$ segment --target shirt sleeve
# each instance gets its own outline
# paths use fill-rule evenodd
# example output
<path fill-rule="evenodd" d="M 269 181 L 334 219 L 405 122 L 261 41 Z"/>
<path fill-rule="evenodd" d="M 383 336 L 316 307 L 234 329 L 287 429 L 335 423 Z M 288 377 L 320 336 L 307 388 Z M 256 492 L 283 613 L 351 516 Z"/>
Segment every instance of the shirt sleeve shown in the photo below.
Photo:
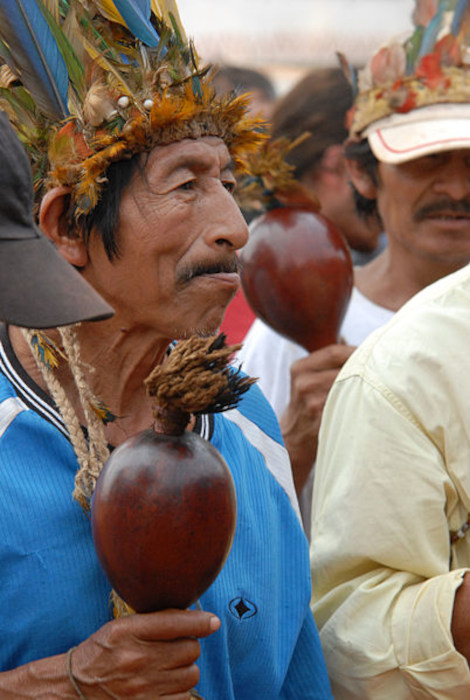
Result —
<path fill-rule="evenodd" d="M 416 698 L 469 698 L 470 674 L 466 660 L 453 646 L 450 626 L 455 592 L 468 568 L 450 568 L 451 555 L 449 519 L 457 516 L 459 497 L 448 471 L 441 446 L 400 398 L 378 381 L 352 374 L 335 384 L 328 399 L 323 418 L 314 484 L 311 559 L 313 583 L 313 608 L 320 634 L 335 697 L 383 700 Z M 435 404 L 428 409 L 436 412 Z"/>

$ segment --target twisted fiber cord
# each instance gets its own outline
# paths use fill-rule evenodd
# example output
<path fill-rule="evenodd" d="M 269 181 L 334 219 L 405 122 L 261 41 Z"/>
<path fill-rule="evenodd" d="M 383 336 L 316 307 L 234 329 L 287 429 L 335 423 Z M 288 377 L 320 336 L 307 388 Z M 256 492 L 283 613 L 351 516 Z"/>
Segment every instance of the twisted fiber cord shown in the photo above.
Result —
<path fill-rule="evenodd" d="M 43 363 L 34 349 L 31 341 L 37 330 L 23 329 L 23 334 L 28 342 L 35 361 L 45 381 L 49 391 L 59 410 L 69 433 L 70 439 L 79 464 L 79 468 L 76 475 L 73 496 L 85 510 L 89 511 L 89 502 L 93 492 L 97 477 L 105 460 L 109 454 L 106 443 L 103 426 L 91 407 L 87 400 L 96 400 L 85 380 L 80 357 L 79 347 L 74 327 L 58 329 L 61 334 L 64 347 L 64 353 L 67 358 L 76 383 L 88 426 L 89 440 L 87 441 L 76 413 L 62 386 L 52 370 Z"/>
<path fill-rule="evenodd" d="M 78 390 L 80 400 L 85 416 L 88 432 L 87 454 L 85 459 L 80 459 L 78 453 L 79 469 L 75 478 L 75 488 L 73 494 L 74 498 L 87 510 L 98 477 L 103 465 L 109 457 L 109 452 L 105 436 L 103 423 L 93 409 L 93 405 L 97 405 L 98 401 L 85 378 L 83 363 L 81 359 L 80 349 L 74 326 L 59 328 L 65 353 L 68 357 L 70 368 Z"/>
<path fill-rule="evenodd" d="M 62 386 L 56 377 L 52 369 L 44 364 L 36 353 L 32 344 L 32 339 L 37 331 L 29 329 L 22 329 L 24 336 L 28 342 L 34 359 L 46 383 L 50 394 L 57 406 L 62 416 L 68 431 L 73 448 L 80 466 L 88 460 L 89 455 L 88 446 L 77 416 Z"/>

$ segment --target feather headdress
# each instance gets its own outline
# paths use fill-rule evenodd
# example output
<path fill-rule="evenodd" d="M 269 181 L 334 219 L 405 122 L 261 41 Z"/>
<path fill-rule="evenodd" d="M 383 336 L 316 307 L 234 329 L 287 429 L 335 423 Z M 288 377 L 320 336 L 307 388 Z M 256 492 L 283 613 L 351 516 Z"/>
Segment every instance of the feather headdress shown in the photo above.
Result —
<path fill-rule="evenodd" d="M 216 97 L 210 81 L 211 68 L 201 68 L 193 43 L 187 41 L 174 0 L 0 0 L 0 107 L 7 112 L 30 156 L 37 195 L 53 185 L 70 186 L 76 215 L 93 211 L 110 164 L 146 150 L 184 139 L 212 135 L 223 139 L 237 164 L 243 167 L 244 155 L 257 147 L 264 137 L 262 122 L 247 116 L 248 96 Z"/>
<path fill-rule="evenodd" d="M 309 137 L 310 133 L 306 132 L 293 141 L 285 137 L 268 139 L 254 152 L 246 157 L 247 174 L 240 179 L 237 195 L 237 200 L 242 208 L 253 211 L 260 214 L 271 209 L 286 206 L 294 208 L 305 208 L 315 211 L 320 211 L 320 205 L 317 197 L 296 178 L 294 174 L 295 166 L 288 162 L 287 157 L 290 151 L 297 147 Z"/>
<path fill-rule="evenodd" d="M 355 102 L 347 118 L 351 138 L 360 138 L 362 133 L 369 125 L 394 113 L 404 114 L 417 108 L 442 103 L 470 103 L 470 0 L 416 0 L 413 16 L 414 30 L 404 38 L 395 39 L 379 49 L 372 57 L 364 69 L 356 73 L 340 53 L 339 58 L 355 91 Z"/>

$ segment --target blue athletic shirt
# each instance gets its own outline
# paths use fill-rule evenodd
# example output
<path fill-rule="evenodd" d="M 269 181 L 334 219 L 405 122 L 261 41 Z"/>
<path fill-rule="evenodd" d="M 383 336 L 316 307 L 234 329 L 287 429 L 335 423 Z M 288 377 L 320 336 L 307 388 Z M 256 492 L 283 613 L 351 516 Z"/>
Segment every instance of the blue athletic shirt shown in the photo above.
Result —
<path fill-rule="evenodd" d="M 332 697 L 318 637 L 310 610 L 310 575 L 307 542 L 301 526 L 289 464 L 275 415 L 256 385 L 244 395 L 237 409 L 198 420 L 196 431 L 211 442 L 227 461 L 234 479 L 238 506 L 236 534 L 227 562 L 214 583 L 200 598 L 202 608 L 216 613 L 223 623 L 220 630 L 201 642 L 199 693 L 207 700 L 322 699 Z M 112 617 L 109 601 L 110 587 L 95 556 L 89 519 L 72 497 L 77 461 L 64 423 L 52 399 L 35 384 L 18 363 L 10 345 L 5 327 L 0 328 L 0 670 L 7 670 L 39 658 L 60 654 L 84 640 Z"/>

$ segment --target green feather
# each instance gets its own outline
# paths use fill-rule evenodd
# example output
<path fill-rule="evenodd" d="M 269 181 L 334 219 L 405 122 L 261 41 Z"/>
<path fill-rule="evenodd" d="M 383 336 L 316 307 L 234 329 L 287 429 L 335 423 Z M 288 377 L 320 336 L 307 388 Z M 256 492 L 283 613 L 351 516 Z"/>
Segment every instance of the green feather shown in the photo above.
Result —
<path fill-rule="evenodd" d="M 406 58 L 407 62 L 406 67 L 406 74 L 409 75 L 413 74 L 417 59 L 420 53 L 423 37 L 425 32 L 425 28 L 421 26 L 417 26 L 411 37 L 410 36 L 405 45 Z"/>
<path fill-rule="evenodd" d="M 171 13 L 170 11 L 169 16 L 174 33 L 180 45 L 185 45 L 185 43 L 182 37 L 181 33 L 180 28 L 172 12 Z"/>

